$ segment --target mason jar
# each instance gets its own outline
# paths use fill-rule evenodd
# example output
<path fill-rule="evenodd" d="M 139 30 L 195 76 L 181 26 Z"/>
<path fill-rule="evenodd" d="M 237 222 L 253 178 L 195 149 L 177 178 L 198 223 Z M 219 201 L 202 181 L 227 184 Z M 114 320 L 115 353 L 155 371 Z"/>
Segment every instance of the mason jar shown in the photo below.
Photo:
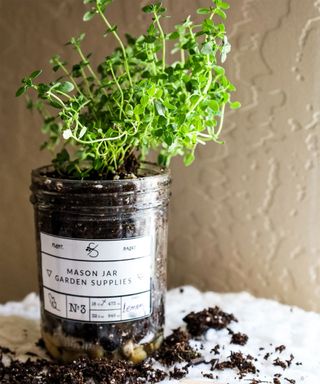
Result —
<path fill-rule="evenodd" d="M 41 307 L 41 332 L 47 349 L 54 358 L 64 361 L 70 361 L 82 355 L 87 355 L 92 358 L 126 359 L 138 364 L 159 347 L 163 338 L 164 318 L 164 304 L 166 288 L 166 271 L 168 208 L 170 193 L 170 176 L 168 171 L 150 163 L 143 163 L 136 178 L 116 180 L 76 180 L 59 178 L 51 166 L 39 168 L 32 172 L 31 201 L 34 206 Z"/>

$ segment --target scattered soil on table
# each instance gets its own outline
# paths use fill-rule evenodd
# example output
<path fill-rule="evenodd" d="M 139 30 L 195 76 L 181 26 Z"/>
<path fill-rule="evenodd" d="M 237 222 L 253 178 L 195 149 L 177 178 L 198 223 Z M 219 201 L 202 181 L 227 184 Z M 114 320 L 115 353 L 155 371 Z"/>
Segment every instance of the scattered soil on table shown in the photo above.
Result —
<path fill-rule="evenodd" d="M 248 340 L 248 336 L 246 334 L 240 333 L 232 333 L 231 342 L 231 344 L 235 344 L 243 346 L 247 344 Z"/>
<path fill-rule="evenodd" d="M 191 347 L 189 343 L 190 336 L 185 330 L 177 329 L 164 340 L 160 349 L 155 355 L 156 360 L 160 362 L 166 366 L 170 366 L 176 363 L 181 362 L 186 362 L 190 363 L 194 359 L 200 357 L 200 353 L 196 351 Z"/>
<path fill-rule="evenodd" d="M 198 338 L 210 328 L 214 328 L 218 331 L 227 328 L 232 321 L 237 321 L 233 315 L 223 312 L 219 307 L 213 307 L 197 313 L 192 312 L 183 319 L 187 325 L 186 329 L 179 328 L 173 331 L 163 342 L 161 347 L 153 356 L 142 363 L 135 365 L 127 361 L 109 361 L 105 359 L 91 360 L 87 358 L 78 359 L 69 364 L 61 364 L 44 359 L 37 359 L 34 353 L 27 353 L 28 360 L 24 362 L 19 361 L 15 356 L 15 352 L 5 347 L 0 347 L 0 384 L 124 384 L 157 383 L 165 379 L 173 379 L 180 380 L 188 374 L 190 368 L 200 364 L 205 364 L 208 368 L 207 372 L 202 372 L 203 377 L 211 379 L 218 378 L 218 372 L 224 370 L 233 370 L 241 380 L 249 374 L 258 376 L 248 380 L 249 384 L 266 383 L 259 379 L 259 372 L 254 363 L 258 360 L 260 348 L 257 353 L 257 357 L 244 354 L 240 352 L 232 352 L 228 358 L 223 360 L 220 356 L 221 351 L 226 347 L 218 344 L 210 351 L 215 357 L 207 362 L 200 352 L 204 347 L 195 350 L 190 344 L 190 340 L 196 336 Z M 248 336 L 241 333 L 236 333 L 228 329 L 232 336 L 231 343 L 241 345 L 247 344 Z M 270 379 L 272 384 L 295 384 L 295 379 L 283 378 L 281 373 L 277 373 Z M 289 360 L 282 361 L 278 358 L 274 360 L 273 364 L 283 369 L 289 368 L 294 358 L 292 354 Z M 275 353 L 281 353 L 285 350 L 285 346 L 280 346 L 275 349 Z M 35 344 L 40 348 L 44 348 L 44 344 L 41 339 Z M 155 363 L 162 364 L 162 369 L 155 368 Z M 274 354 L 269 352 L 268 357 Z"/>
<path fill-rule="evenodd" d="M 228 360 L 221 362 L 216 362 L 215 358 L 212 363 L 212 368 L 213 370 L 236 369 L 238 372 L 240 378 L 241 378 L 245 377 L 248 373 L 252 373 L 254 374 L 258 371 L 252 362 L 254 359 L 251 355 L 246 356 L 244 355 L 240 352 L 231 352 L 231 354 Z"/>
<path fill-rule="evenodd" d="M 220 330 L 228 327 L 232 321 L 236 322 L 238 321 L 233 314 L 229 314 L 223 311 L 219 307 L 215 307 L 206 309 L 202 311 L 196 313 L 192 312 L 186 316 L 183 320 L 187 325 L 187 329 L 191 336 L 196 337 L 202 336 L 209 328 Z"/>

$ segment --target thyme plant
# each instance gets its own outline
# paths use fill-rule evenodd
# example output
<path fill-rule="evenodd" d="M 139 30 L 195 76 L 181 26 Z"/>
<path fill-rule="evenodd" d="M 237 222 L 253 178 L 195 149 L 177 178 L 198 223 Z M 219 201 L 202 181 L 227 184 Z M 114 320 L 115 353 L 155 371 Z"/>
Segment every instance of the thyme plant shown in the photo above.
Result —
<path fill-rule="evenodd" d="M 98 17 L 105 26 L 105 38 L 115 38 L 119 47 L 103 60 L 96 70 L 90 62 L 90 54 L 85 53 L 81 46 L 85 36 L 73 37 L 69 42 L 79 55 L 79 62 L 70 66 L 59 56 L 53 56 L 51 62 L 53 71 L 58 73 L 58 79 L 49 83 L 39 83 L 35 81 L 41 73 L 40 69 L 24 79 L 16 94 L 20 96 L 30 89 L 36 91 L 36 98 L 27 100 L 27 108 L 39 110 L 44 122 L 42 130 L 49 137 L 41 147 L 58 152 L 53 162 L 56 170 L 60 175 L 77 178 L 96 177 L 111 177 L 132 172 L 132 166 L 136 167 L 137 161 L 145 159 L 151 149 L 158 151 L 158 163 L 167 167 L 174 156 L 182 155 L 186 166 L 193 162 L 197 145 L 212 141 L 219 143 L 226 105 L 234 109 L 241 105 L 237 102 L 231 102 L 230 93 L 236 89 L 228 79 L 222 66 L 230 50 L 224 23 L 229 5 L 221 0 L 211 0 L 210 6 L 196 10 L 203 18 L 202 22 L 196 23 L 189 17 L 171 32 L 164 31 L 162 22 L 167 12 L 161 2 L 144 7 L 143 12 L 151 15 L 151 21 L 146 33 L 135 38 L 126 34 L 126 42 L 121 38 L 115 25 L 108 18 L 108 7 L 113 0 L 83 0 L 89 8 L 83 18 L 85 22 Z M 169 58 L 168 46 L 174 47 Z"/>

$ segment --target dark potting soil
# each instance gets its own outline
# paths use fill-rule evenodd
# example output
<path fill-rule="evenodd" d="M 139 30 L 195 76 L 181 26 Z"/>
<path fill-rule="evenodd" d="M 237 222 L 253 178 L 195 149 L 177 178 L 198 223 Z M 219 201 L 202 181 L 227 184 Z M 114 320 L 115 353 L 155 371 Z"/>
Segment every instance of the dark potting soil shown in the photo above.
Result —
<path fill-rule="evenodd" d="M 89 171 L 84 168 L 82 174 L 84 180 L 110 180 L 119 179 L 121 180 L 126 179 L 130 179 L 134 178 L 139 177 L 141 163 L 134 154 L 130 154 L 124 161 L 122 165 L 118 168 L 116 172 L 104 171 L 97 171 L 93 169 Z M 79 179 L 79 175 L 68 171 L 68 165 L 66 162 L 65 170 L 63 165 L 56 169 L 46 173 L 46 176 L 59 179 L 68 179 L 75 180 Z"/>
<path fill-rule="evenodd" d="M 219 350 L 223 350 L 225 346 L 216 345 L 211 351 L 215 356 L 212 360 L 206 361 L 199 350 L 192 349 L 189 342 L 192 335 L 185 329 L 175 329 L 164 341 L 160 349 L 150 358 L 142 363 L 134 365 L 127 361 L 110 361 L 103 359 L 91 360 L 87 358 L 81 358 L 69 364 L 62 364 L 42 359 L 21 362 L 16 359 L 12 350 L 0 346 L 0 384 L 117 384 L 128 384 L 157 383 L 165 379 L 181 379 L 187 375 L 190 368 L 203 363 L 210 368 L 211 373 L 207 372 L 203 373 L 203 377 L 213 379 L 217 378 L 218 371 L 227 370 L 233 370 L 241 380 L 251 373 L 258 376 L 253 379 L 245 379 L 250 384 L 259 384 L 267 381 L 259 379 L 259 373 L 254 364 L 260 358 L 260 353 L 256 356 L 245 355 L 240 352 L 232 352 L 226 361 L 219 358 Z M 283 377 L 282 372 L 274 375 L 270 382 L 276 384 L 296 384 L 294 379 Z M 204 311 L 192 313 L 192 317 L 199 317 L 200 326 L 205 327 L 207 322 L 202 316 Z M 223 318 L 229 318 L 230 315 L 216 307 L 205 310 L 210 313 L 218 311 Z M 167 370 L 153 368 L 154 362 L 159 362 L 167 367 Z M 294 358 L 291 354 L 290 361 L 285 367 L 279 364 L 281 368 L 287 369 Z M 5 364 L 3 360 L 10 360 L 10 364 Z M 43 346 L 41 339 L 36 345 Z M 179 367 L 174 365 L 179 362 Z M 221 328 L 214 328 L 219 331 Z"/>

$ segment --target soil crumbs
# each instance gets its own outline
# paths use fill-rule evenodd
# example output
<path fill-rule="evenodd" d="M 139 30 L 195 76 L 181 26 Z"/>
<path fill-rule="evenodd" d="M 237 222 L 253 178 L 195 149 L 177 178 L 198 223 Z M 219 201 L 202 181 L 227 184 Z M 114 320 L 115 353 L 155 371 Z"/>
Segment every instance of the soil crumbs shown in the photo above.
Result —
<path fill-rule="evenodd" d="M 62 364 L 42 359 L 29 358 L 24 362 L 19 361 L 15 356 L 15 352 L 5 347 L 0 347 L 0 384 L 7 384 L 130 384 L 157 383 L 165 379 L 169 380 L 173 379 L 180 380 L 188 374 L 190 368 L 203 363 L 209 370 L 202 373 L 203 378 L 215 379 L 219 371 L 226 370 L 233 370 L 240 380 L 244 378 L 249 374 L 258 376 L 253 379 L 244 379 L 250 384 L 267 383 L 259 379 L 259 373 L 254 364 L 259 359 L 266 359 L 266 356 L 260 358 L 260 353 L 255 356 L 245 355 L 240 352 L 232 352 L 226 361 L 219 358 L 220 350 L 224 349 L 224 345 L 216 345 L 211 351 L 215 358 L 208 361 L 201 355 L 201 348 L 196 350 L 190 344 L 191 339 L 204 340 L 205 334 L 208 329 L 213 328 L 218 332 L 223 329 L 228 329 L 230 336 L 230 344 L 246 345 L 249 337 L 242 333 L 235 333 L 228 327 L 233 322 L 237 322 L 236 316 L 223 312 L 219 307 L 212 307 L 196 313 L 192 312 L 183 318 L 187 327 L 174 330 L 164 341 L 160 349 L 151 357 L 143 363 L 135 365 L 126 361 L 91 360 L 85 357 L 68 364 Z M 283 376 L 284 370 L 290 367 L 294 358 L 291 354 L 290 360 L 282 361 L 277 357 L 272 363 L 278 367 L 283 371 L 271 379 L 270 383 L 279 384 L 289 383 L 295 384 L 295 381 Z M 285 346 L 281 345 L 268 354 L 268 358 L 275 354 L 281 353 L 285 350 Z M 36 344 L 43 349 L 44 345 L 41 340 Z M 155 363 L 163 365 L 161 369 L 155 368 Z M 261 352 L 265 348 L 258 348 Z"/>

